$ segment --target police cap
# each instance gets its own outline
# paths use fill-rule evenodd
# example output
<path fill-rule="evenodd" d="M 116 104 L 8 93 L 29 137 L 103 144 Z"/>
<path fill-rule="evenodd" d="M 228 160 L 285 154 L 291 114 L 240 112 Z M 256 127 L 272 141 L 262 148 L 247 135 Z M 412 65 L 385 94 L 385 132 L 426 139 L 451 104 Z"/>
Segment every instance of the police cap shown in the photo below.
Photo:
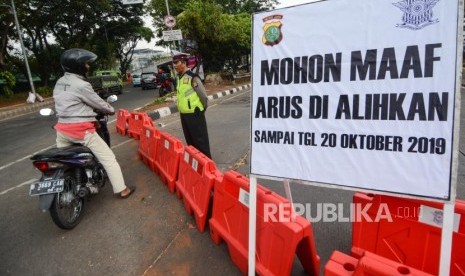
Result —
<path fill-rule="evenodd" d="M 173 62 L 182 61 L 186 61 L 186 59 L 187 59 L 189 55 L 185 53 L 174 51 L 173 54 Z"/>

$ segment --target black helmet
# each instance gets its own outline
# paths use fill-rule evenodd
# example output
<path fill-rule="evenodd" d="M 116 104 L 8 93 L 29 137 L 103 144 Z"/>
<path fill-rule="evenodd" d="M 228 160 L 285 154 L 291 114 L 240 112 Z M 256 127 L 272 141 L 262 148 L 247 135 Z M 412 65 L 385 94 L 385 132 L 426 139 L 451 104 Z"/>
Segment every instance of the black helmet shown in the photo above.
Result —
<path fill-rule="evenodd" d="M 63 69 L 66 72 L 78 74 L 84 76 L 87 72 L 85 65 L 86 63 L 95 61 L 97 59 L 97 55 L 87 50 L 75 48 L 67 50 L 61 55 L 60 62 Z"/>

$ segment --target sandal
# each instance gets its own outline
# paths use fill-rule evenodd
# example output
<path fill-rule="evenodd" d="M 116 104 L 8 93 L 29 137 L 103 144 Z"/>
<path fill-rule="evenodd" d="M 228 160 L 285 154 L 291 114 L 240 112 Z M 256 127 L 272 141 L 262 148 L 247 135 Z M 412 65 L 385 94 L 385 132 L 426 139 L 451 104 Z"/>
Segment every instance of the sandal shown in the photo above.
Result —
<path fill-rule="evenodd" d="M 120 197 L 123 199 L 125 199 L 129 197 L 129 196 L 133 194 L 136 189 L 136 187 L 134 186 L 127 186 L 127 190 L 128 189 L 130 190 L 128 194 L 127 194 L 123 196 L 120 192 Z"/>

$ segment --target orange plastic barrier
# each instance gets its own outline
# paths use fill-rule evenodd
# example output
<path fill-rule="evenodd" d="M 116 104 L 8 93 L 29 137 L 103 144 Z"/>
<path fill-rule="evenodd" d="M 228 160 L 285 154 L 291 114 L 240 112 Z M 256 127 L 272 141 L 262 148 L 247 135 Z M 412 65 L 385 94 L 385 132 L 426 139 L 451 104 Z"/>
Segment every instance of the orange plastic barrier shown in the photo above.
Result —
<path fill-rule="evenodd" d="M 433 275 L 422 271 L 409 267 L 388 259 L 369 252 L 364 252 L 364 255 L 359 259 L 346 255 L 338 251 L 334 251 L 325 266 L 324 271 L 324 276 L 370 276 L 374 275 L 379 276 L 399 276 L 403 275 L 418 276 L 428 276 Z"/>
<path fill-rule="evenodd" d="M 138 155 L 140 159 L 154 171 L 155 171 L 155 160 L 157 153 L 157 142 L 160 138 L 160 131 L 148 124 L 144 122 L 140 138 L 138 151 Z"/>
<path fill-rule="evenodd" d="M 117 113 L 116 129 L 117 133 L 118 133 L 122 135 L 126 135 L 127 131 L 128 119 L 129 121 L 130 114 L 127 110 L 123 109 L 119 109 Z"/>
<path fill-rule="evenodd" d="M 159 174 L 161 179 L 168 187 L 171 193 L 174 193 L 175 189 L 175 183 L 177 179 L 180 160 L 181 156 L 184 151 L 184 147 L 181 141 L 175 137 L 165 132 L 160 132 L 160 139 L 157 140 L 157 152 L 155 160 L 155 171 Z"/>
<path fill-rule="evenodd" d="M 128 127 L 128 136 L 138 140 L 140 139 L 140 135 L 143 127 L 143 123 L 153 126 L 153 123 L 149 116 L 145 113 L 137 112 L 131 112 L 130 115 L 128 122 L 129 126 Z"/>
<path fill-rule="evenodd" d="M 217 177 L 222 177 L 222 173 L 217 168 L 214 162 L 194 147 L 189 146 L 185 148 L 182 160 L 180 161 L 178 173 L 178 179 L 176 182 L 176 192 L 179 198 L 183 197 L 183 202 L 187 213 L 191 215 L 194 213 L 197 227 L 200 232 L 204 232 L 208 212 L 212 196 L 213 187 Z"/>
<path fill-rule="evenodd" d="M 352 236 L 352 246 L 366 250 L 395 261 L 432 274 L 438 274 L 439 270 L 442 217 L 443 203 L 378 195 L 371 195 L 356 193 L 353 200 L 354 204 L 360 206 L 355 209 Z M 451 276 L 465 275 L 465 201 L 456 199 L 455 210 L 458 228 L 453 232 L 450 273 Z M 380 209 L 385 214 L 389 213 L 392 220 L 384 219 L 376 221 L 376 217 L 380 214 Z M 420 212 L 423 212 L 423 216 L 420 220 Z M 357 256 L 357 252 L 353 252 L 353 256 Z M 361 210 L 365 210 L 363 216 Z"/>
<path fill-rule="evenodd" d="M 257 199 L 256 272 L 261 275 L 290 275 L 295 254 L 297 255 L 306 272 L 312 275 L 319 275 L 319 269 L 320 259 L 316 251 L 311 224 L 302 217 L 292 213 L 289 201 L 267 189 L 257 184 Z M 220 244 L 223 239 L 226 243 L 232 260 L 242 273 L 248 273 L 248 220 L 249 214 L 248 203 L 249 179 L 234 171 L 227 171 L 220 182 L 215 183 L 214 190 L 214 197 L 212 217 L 209 221 L 211 238 L 216 244 Z M 269 216 L 272 208 L 276 208 L 273 216 Z"/>

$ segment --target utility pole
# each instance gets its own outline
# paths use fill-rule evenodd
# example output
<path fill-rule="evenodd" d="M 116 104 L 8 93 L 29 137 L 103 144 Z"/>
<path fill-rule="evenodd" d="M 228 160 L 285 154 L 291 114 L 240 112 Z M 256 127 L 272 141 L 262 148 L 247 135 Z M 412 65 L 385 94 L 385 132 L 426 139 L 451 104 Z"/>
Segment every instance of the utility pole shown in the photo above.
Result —
<path fill-rule="evenodd" d="M 167 11 L 167 15 L 170 16 L 169 5 L 168 4 L 168 0 L 165 0 L 165 3 Z"/>
<path fill-rule="evenodd" d="M 13 13 L 15 21 L 16 28 L 18 33 L 20 44 L 24 58 L 26 68 L 30 85 L 31 87 L 32 93 L 34 94 L 34 98 L 36 98 L 37 97 L 34 85 L 32 80 L 32 76 L 31 74 L 27 56 L 23 41 L 21 28 L 20 27 L 15 8 L 14 2 L 15 1 L 11 0 L 11 12 Z"/>

